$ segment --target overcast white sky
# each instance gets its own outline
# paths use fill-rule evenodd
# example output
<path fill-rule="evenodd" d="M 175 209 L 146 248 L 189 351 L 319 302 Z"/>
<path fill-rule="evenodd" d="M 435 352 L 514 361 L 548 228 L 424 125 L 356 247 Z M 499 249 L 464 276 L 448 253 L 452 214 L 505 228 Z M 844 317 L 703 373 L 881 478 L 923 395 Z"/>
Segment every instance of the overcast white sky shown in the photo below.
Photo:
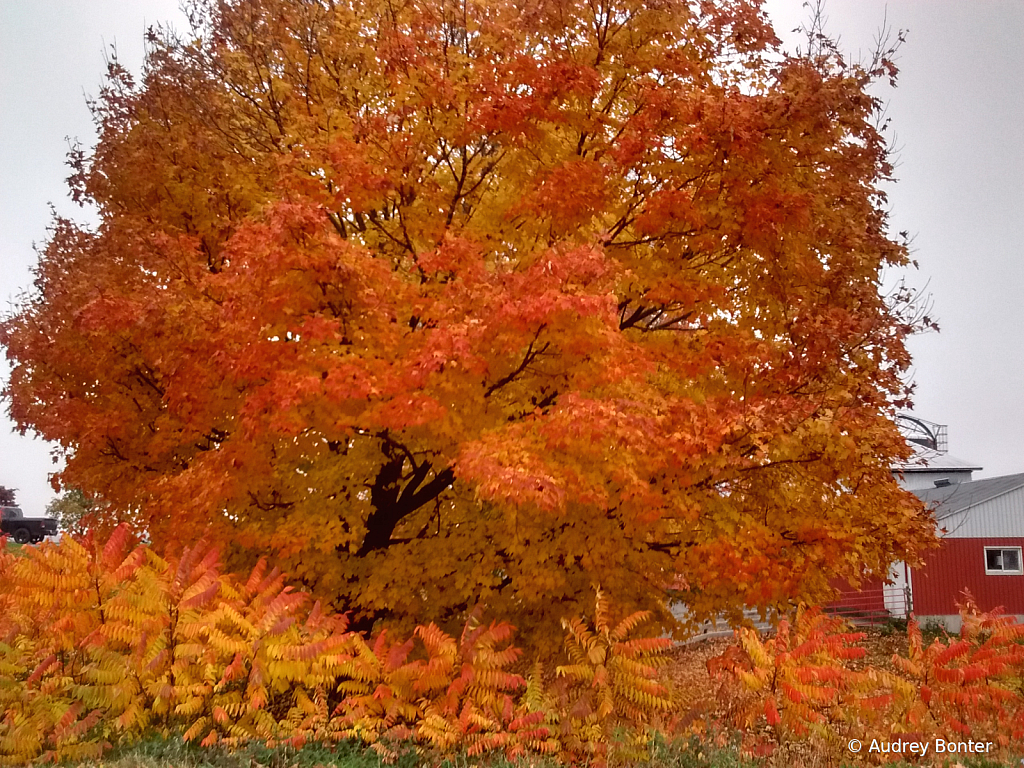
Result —
<path fill-rule="evenodd" d="M 887 99 L 899 150 L 898 184 L 890 191 L 893 229 L 913 232 L 920 269 L 907 277 L 913 285 L 928 285 L 942 332 L 914 339 L 917 415 L 949 426 L 951 453 L 985 466 L 979 477 L 1024 472 L 1024 126 L 1024 1 L 1008 0 L 828 0 L 829 29 L 852 52 L 869 49 L 884 18 L 892 27 L 910 30 L 900 56 L 900 87 L 878 93 Z M 44 241 L 51 202 L 61 214 L 83 217 L 64 192 L 66 137 L 78 137 L 87 145 L 95 139 L 84 95 L 96 93 L 103 77 L 103 47 L 116 43 L 121 62 L 137 70 L 142 61 L 144 29 L 160 20 L 185 28 L 175 0 L 0 0 L 0 299 L 4 311 L 31 282 L 32 244 Z M 54 467 L 47 444 L 11 433 L 8 421 L 0 419 L 0 485 L 17 488 L 20 503 L 28 515 L 41 515 L 52 494 L 46 478 Z M 769 0 L 766 5 L 780 35 L 795 42 L 792 31 L 806 16 L 801 0 Z"/>

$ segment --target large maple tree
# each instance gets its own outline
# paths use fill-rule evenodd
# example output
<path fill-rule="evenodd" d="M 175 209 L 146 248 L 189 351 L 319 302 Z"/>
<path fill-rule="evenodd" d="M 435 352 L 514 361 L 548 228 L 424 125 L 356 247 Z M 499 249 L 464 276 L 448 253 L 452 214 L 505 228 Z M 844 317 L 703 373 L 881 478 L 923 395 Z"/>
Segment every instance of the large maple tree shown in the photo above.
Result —
<path fill-rule="evenodd" d="M 59 480 L 103 501 L 101 525 L 128 519 L 166 550 L 204 534 L 225 544 L 237 564 L 268 550 L 291 575 L 367 622 L 388 615 L 420 622 L 454 617 L 478 602 L 526 627 L 581 610 L 596 583 L 623 606 L 662 609 L 668 584 L 696 615 L 824 597 L 831 577 L 879 573 L 929 539 L 931 526 L 919 504 L 896 486 L 888 466 L 907 451 L 890 418 L 905 394 L 907 315 L 879 292 L 882 268 L 907 262 L 906 247 L 888 233 L 881 185 L 891 172 L 869 83 L 886 69 L 851 66 L 826 47 L 806 57 L 783 56 L 758 2 L 656 0 L 211 0 L 193 5 L 188 36 L 154 32 L 145 72 L 138 83 L 115 62 L 94 108 L 100 135 L 95 150 L 72 152 L 71 192 L 100 211 L 94 230 L 58 220 L 38 267 L 34 295 L 3 324 L 2 338 L 14 367 L 7 393 L 16 423 L 62 445 L 68 460 Z"/>

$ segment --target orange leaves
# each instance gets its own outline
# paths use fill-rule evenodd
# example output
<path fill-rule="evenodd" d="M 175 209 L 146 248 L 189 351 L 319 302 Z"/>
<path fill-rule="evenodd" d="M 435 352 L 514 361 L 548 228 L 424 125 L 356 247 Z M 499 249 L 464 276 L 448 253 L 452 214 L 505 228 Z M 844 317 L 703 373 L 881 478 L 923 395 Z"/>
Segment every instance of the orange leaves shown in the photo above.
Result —
<path fill-rule="evenodd" d="M 753 728 L 761 718 L 772 728 L 772 740 L 777 746 L 808 739 L 819 752 L 842 758 L 848 738 L 857 738 L 867 744 L 899 733 L 923 740 L 957 734 L 1003 746 L 1024 744 L 1024 698 L 1018 684 L 1024 671 L 1024 626 L 996 613 L 981 614 L 969 603 L 962 608 L 963 631 L 959 640 L 934 640 L 927 645 L 915 620 L 908 625 L 908 655 L 892 657 L 896 673 L 849 662 L 863 657 L 865 651 L 854 644 L 864 636 L 848 632 L 839 619 L 823 617 L 818 611 L 800 609 L 792 625 L 783 619 L 775 637 L 765 640 L 749 629 L 738 632 L 740 645 L 709 661 L 709 671 L 728 674 L 745 688 L 734 713 L 737 725 Z M 756 736 L 747 745 L 756 750 Z"/>
<path fill-rule="evenodd" d="M 907 322 L 878 292 L 880 267 L 906 259 L 905 247 L 889 237 L 879 186 L 891 171 L 867 85 L 874 76 L 827 54 L 812 61 L 783 57 L 755 0 L 715 3 L 559 0 L 470 2 L 459 19 L 428 3 L 330 5 L 273 0 L 250 4 L 201 0 L 194 10 L 198 35 L 152 39 L 146 77 L 137 83 L 115 62 L 96 108 L 101 141 L 74 159 L 73 194 L 97 205 L 96 232 L 58 221 L 38 268 L 36 292 L 0 329 L 11 362 L 10 409 L 19 426 L 65 446 L 64 484 L 101 501 L 89 514 L 100 531 L 125 521 L 151 536 L 157 553 L 178 552 L 201 536 L 231 547 L 233 562 L 250 565 L 263 556 L 366 623 L 397 614 L 404 631 L 460 614 L 478 601 L 518 621 L 531 643 L 597 580 L 624 606 L 656 609 L 666 581 L 678 580 L 695 621 L 748 604 L 764 608 L 825 597 L 829 576 L 877 575 L 927 542 L 932 528 L 922 509 L 898 489 L 887 468 L 904 447 L 887 415 L 904 394 Z M 224 597 L 215 577 L 197 575 L 180 607 L 197 614 Z M 259 631 L 291 632 L 283 615 Z"/>
<path fill-rule="evenodd" d="M 709 669 L 715 672 L 725 671 L 741 681 L 747 692 L 734 713 L 738 723 L 750 730 L 762 716 L 779 743 L 792 739 L 809 739 L 823 750 L 831 750 L 851 734 L 862 734 L 864 727 L 874 722 L 878 699 L 876 693 L 881 683 L 874 672 L 850 669 L 849 661 L 864 656 L 864 650 L 855 645 L 864 635 L 847 631 L 841 619 L 823 616 L 819 610 L 800 607 L 792 623 L 786 619 L 781 620 L 775 637 L 764 640 L 752 629 L 738 630 L 739 649 L 709 662 Z"/>
<path fill-rule="evenodd" d="M 903 675 L 920 689 L 920 698 L 904 695 L 895 704 L 906 718 L 941 735 L 942 728 L 1003 745 L 1024 741 L 1024 699 L 1018 684 L 1024 672 L 1024 626 L 999 612 L 980 613 L 968 594 L 961 608 L 962 627 L 959 640 L 934 640 L 927 644 L 915 622 L 910 628 L 908 657 L 893 659 Z"/>
<path fill-rule="evenodd" d="M 699 231 L 705 225 L 703 213 L 694 204 L 692 190 L 663 189 L 654 193 L 636 224 L 639 233 L 649 235 L 664 231 L 666 229 L 674 229 L 684 231 Z"/>
<path fill-rule="evenodd" d="M 575 159 L 550 169 L 542 178 L 538 179 L 536 188 L 526 195 L 519 205 L 511 209 L 510 214 L 517 217 L 526 214 L 550 217 L 554 231 L 564 237 L 581 228 L 588 228 L 595 216 L 604 211 L 607 204 L 607 179 L 610 169 L 603 164 L 591 159 Z"/>
<path fill-rule="evenodd" d="M 220 573 L 215 550 L 197 548 L 186 551 L 177 562 L 165 562 L 143 547 L 125 553 L 130 541 L 124 529 L 118 529 L 104 548 L 91 550 L 67 537 L 59 546 L 42 546 L 16 561 L 7 575 L 14 605 L 3 617 L 3 631 L 21 638 L 18 659 L 7 646 L 0 655 L 0 675 L 7 676 L 9 696 L 0 701 L 9 719 L 0 728 L 5 757 L 16 761 L 46 753 L 59 757 L 93 753 L 104 745 L 99 733 L 132 739 L 154 727 L 181 729 L 203 742 L 274 737 L 279 727 L 264 711 L 271 693 L 278 695 L 283 682 L 294 686 L 294 696 L 304 686 L 321 687 L 336 676 L 337 656 L 348 643 L 342 616 L 326 619 L 311 612 L 300 629 L 294 620 L 307 598 L 286 588 L 277 572 L 264 577 L 262 567 L 255 570 L 244 589 Z M 18 670 L 33 655 L 40 656 L 51 650 L 30 675 Z M 52 582 L 47 576 L 56 564 L 67 577 Z M 11 722 L 24 722 L 32 738 L 11 727 Z M 46 632 L 31 627 L 41 620 L 50 626 Z"/>
<path fill-rule="evenodd" d="M 504 749 L 512 753 L 525 748 L 519 737 L 519 730 L 536 737 L 537 718 L 531 718 L 517 699 L 525 683 L 522 677 L 507 670 L 519 657 L 522 651 L 512 646 L 498 648 L 511 640 L 514 629 L 507 624 L 480 625 L 474 615 L 467 624 L 458 643 L 439 632 L 435 626 L 417 628 L 417 632 L 428 652 L 428 658 L 417 686 L 422 696 L 423 719 L 417 730 L 419 735 L 435 746 L 446 750 L 458 745 L 464 746 L 471 755 L 495 749 Z"/>
<path fill-rule="evenodd" d="M 511 639 L 512 629 L 508 624 L 479 625 L 474 618 L 467 625 L 458 642 L 433 625 L 417 627 L 415 638 L 403 643 L 391 643 L 385 631 L 379 634 L 371 650 L 360 638 L 354 638 L 354 657 L 341 666 L 341 672 L 351 679 L 341 681 L 339 688 L 345 695 L 337 710 L 344 734 L 387 748 L 388 743 L 414 736 L 443 751 L 461 747 L 474 754 L 486 750 L 524 748 L 516 735 L 519 729 L 536 738 L 536 718 L 529 718 L 515 699 L 525 681 L 506 670 L 521 654 L 515 647 L 497 648 Z"/>
<path fill-rule="evenodd" d="M 592 630 L 580 619 L 567 622 L 567 648 L 574 663 L 558 670 L 563 680 L 547 692 L 538 666 L 528 681 L 513 671 L 523 652 L 511 644 L 515 629 L 508 623 L 481 623 L 475 610 L 457 639 L 433 624 L 421 626 L 404 642 L 383 629 L 369 641 L 348 630 L 345 616 L 326 613 L 304 593 L 294 592 L 261 560 L 244 581 L 221 573 L 213 550 L 197 547 L 168 562 L 141 547 L 124 556 L 130 540 L 119 530 L 106 547 L 87 548 L 67 538 L 58 545 L 46 544 L 17 558 L 0 551 L 0 574 L 5 578 L 7 603 L 0 617 L 0 763 L 17 764 L 36 759 L 82 759 L 98 756 L 110 743 L 130 741 L 156 730 L 208 746 L 220 743 L 362 740 L 390 759 L 401 741 L 440 751 L 560 754 L 568 760 L 602 758 L 614 731 L 625 729 L 629 754 L 645 750 L 652 718 L 669 708 L 667 692 L 657 679 L 660 656 L 670 642 L 663 638 L 635 638 L 632 633 L 647 617 L 635 613 L 611 627 L 601 594 Z M 48 586 L 46 576 L 57 563 L 68 578 Z M 144 562 L 128 570 L 122 567 L 143 551 Z M 50 622 L 48 632 L 39 631 L 40 621 Z"/>

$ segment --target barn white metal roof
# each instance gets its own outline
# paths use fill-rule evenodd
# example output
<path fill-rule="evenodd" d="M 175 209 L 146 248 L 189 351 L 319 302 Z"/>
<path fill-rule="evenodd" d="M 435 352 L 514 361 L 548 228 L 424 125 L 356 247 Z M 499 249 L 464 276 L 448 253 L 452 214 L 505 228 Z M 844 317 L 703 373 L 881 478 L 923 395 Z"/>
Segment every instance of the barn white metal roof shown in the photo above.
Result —
<path fill-rule="evenodd" d="M 1024 473 L 912 491 L 933 510 L 941 535 L 954 538 L 1024 537 Z"/>
<path fill-rule="evenodd" d="M 1024 487 L 1024 473 L 985 479 L 941 487 L 912 491 L 926 504 L 936 506 L 938 519 L 962 512 L 1020 488 Z"/>

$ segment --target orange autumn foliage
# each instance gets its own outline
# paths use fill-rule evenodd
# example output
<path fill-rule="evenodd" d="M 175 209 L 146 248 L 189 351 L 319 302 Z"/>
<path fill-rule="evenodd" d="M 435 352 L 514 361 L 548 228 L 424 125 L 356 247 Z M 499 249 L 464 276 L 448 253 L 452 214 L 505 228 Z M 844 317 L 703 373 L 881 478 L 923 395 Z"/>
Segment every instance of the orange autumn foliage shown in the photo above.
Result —
<path fill-rule="evenodd" d="M 132 542 L 124 526 L 106 544 L 66 540 L 17 553 L 0 548 L 0 576 L 7 587 L 0 598 L 0 764 L 22 764 L 35 759 L 89 760 L 110 747 L 160 732 L 204 744 L 362 741 L 390 761 L 404 748 L 471 754 L 551 755 L 568 764 L 622 764 L 645 758 L 656 733 L 671 738 L 679 701 L 660 678 L 669 639 L 635 636 L 646 617 L 637 613 L 614 622 L 600 590 L 592 618 L 564 621 L 566 662 L 547 680 L 537 664 L 526 678 L 517 672 L 522 652 L 511 644 L 514 629 L 506 623 L 483 623 L 476 612 L 457 639 L 428 624 L 404 640 L 384 630 L 369 639 L 349 631 L 344 616 L 324 612 L 307 594 L 292 591 L 261 562 L 245 580 L 223 574 L 214 549 L 196 547 L 169 561 Z M 893 670 L 864 665 L 859 634 L 815 610 L 801 610 L 771 638 L 741 631 L 738 643 L 710 665 L 731 683 L 717 697 L 732 704 L 732 724 L 744 730 L 746 748 L 759 753 L 808 745 L 819 755 L 845 760 L 847 740 L 934 739 L 992 741 L 991 756 L 1016 754 L 1024 744 L 1024 626 L 996 613 L 980 613 L 968 602 L 961 636 L 924 642 L 916 624 L 910 623 L 908 653 L 893 658 Z M 707 722 L 713 731 L 731 723 Z"/>
<path fill-rule="evenodd" d="M 528 680 L 512 671 L 522 652 L 511 644 L 514 629 L 507 623 L 483 624 L 475 613 L 458 639 L 432 625 L 422 626 L 406 641 L 393 639 L 386 629 L 370 640 L 348 630 L 345 616 L 325 612 L 307 594 L 293 591 L 261 561 L 245 581 L 222 573 L 216 550 L 201 545 L 167 561 L 145 546 L 132 546 L 128 528 L 121 526 L 106 544 L 68 539 L 15 554 L 0 545 L 0 609 L 0 763 L 18 765 L 33 760 L 94 759 L 108 747 L 158 733 L 210 745 L 217 744 L 363 741 L 391 760 L 399 746 L 465 753 L 555 754 L 572 763 L 584 758 L 600 765 L 608 753 L 612 726 L 625 732 L 636 746 L 645 747 L 651 718 L 666 707 L 665 691 L 657 681 L 657 660 L 669 640 L 632 637 L 643 616 L 631 616 L 610 635 L 604 628 L 607 607 L 598 593 L 596 629 L 602 640 L 600 659 L 580 660 L 576 654 L 584 621 L 576 618 L 567 645 L 575 667 L 592 662 L 612 672 L 611 684 L 575 678 L 549 689 L 538 673 Z"/>
<path fill-rule="evenodd" d="M 1024 625 L 999 611 L 980 612 L 968 593 L 960 609 L 962 624 L 959 636 L 925 642 L 918 625 L 913 622 L 909 628 L 909 646 L 907 658 L 894 659 L 898 673 L 912 684 L 897 699 L 897 717 L 905 731 L 932 733 L 954 741 L 963 740 L 990 741 L 1002 750 L 1019 753 L 1024 747 Z"/>
<path fill-rule="evenodd" d="M 231 569 L 248 570 L 262 555 L 365 628 L 386 617 L 406 636 L 417 625 L 461 623 L 472 605 L 486 604 L 529 634 L 581 609 L 593 582 L 625 609 L 650 610 L 669 627 L 663 589 L 675 584 L 695 620 L 726 611 L 825 598 L 831 578 L 879 574 L 929 540 L 932 530 L 919 501 L 896 486 L 888 467 L 908 451 L 890 418 L 904 398 L 911 316 L 879 293 L 881 269 L 908 262 L 906 246 L 889 234 L 881 185 L 892 172 L 868 85 L 891 66 L 856 67 L 824 47 L 813 58 L 784 56 L 756 0 L 719 3 L 673 0 L 402 1 L 198 0 L 187 34 L 153 31 L 145 72 L 138 81 L 115 62 L 94 108 L 100 142 L 72 154 L 71 193 L 100 213 L 95 230 L 58 220 L 38 267 L 33 294 L 0 328 L 13 370 L 7 392 L 16 424 L 60 445 L 67 462 L 59 481 L 99 501 L 91 523 L 102 532 L 122 522 L 151 537 L 157 552 L 174 556 L 202 534 L 224 546 Z"/>
<path fill-rule="evenodd" d="M 968 596 L 961 608 L 961 635 L 925 642 L 916 619 L 908 622 L 908 653 L 893 655 L 891 670 L 864 664 L 863 633 L 852 632 L 842 619 L 823 615 L 818 609 L 798 611 L 793 622 L 782 621 L 775 637 L 761 638 L 753 630 L 739 630 L 739 643 L 709 662 L 709 670 L 735 683 L 731 720 L 745 731 L 745 746 L 759 755 L 808 743 L 819 756 L 839 762 L 849 760 L 848 740 L 857 739 L 866 747 L 875 742 L 912 741 L 934 743 L 936 739 L 990 743 L 987 759 L 1018 756 L 1024 748 L 1024 625 L 998 612 L 980 613 Z M 870 763 L 904 758 L 899 751 L 872 752 L 866 749 L 862 757 Z M 946 756 L 932 751 L 930 758 L 941 761 Z"/>

